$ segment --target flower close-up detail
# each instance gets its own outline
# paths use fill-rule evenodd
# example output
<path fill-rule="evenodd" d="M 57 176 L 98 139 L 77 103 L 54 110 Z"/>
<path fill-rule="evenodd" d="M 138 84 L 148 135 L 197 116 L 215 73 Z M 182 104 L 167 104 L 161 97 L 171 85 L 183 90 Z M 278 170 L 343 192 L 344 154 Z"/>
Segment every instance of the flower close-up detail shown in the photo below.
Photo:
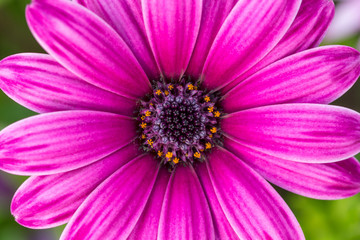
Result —
<path fill-rule="evenodd" d="M 360 193 L 360 164 L 354 156 L 360 152 L 360 114 L 348 108 L 328 104 L 342 96 L 356 81 L 360 74 L 360 52 L 348 46 L 319 46 L 334 15 L 334 3 L 328 0 L 69 0 L 33 0 L 26 8 L 27 23 L 34 37 L 47 53 L 21 53 L 7 57 L 0 62 L 0 89 L 13 100 L 38 114 L 11 124 L 0 132 L 0 169 L 11 174 L 30 176 L 17 190 L 11 204 L 11 212 L 19 224 L 34 229 L 50 228 L 67 224 L 60 239 L 305 239 L 304 234 L 293 213 L 271 184 L 306 197 L 325 200 L 341 199 Z"/>

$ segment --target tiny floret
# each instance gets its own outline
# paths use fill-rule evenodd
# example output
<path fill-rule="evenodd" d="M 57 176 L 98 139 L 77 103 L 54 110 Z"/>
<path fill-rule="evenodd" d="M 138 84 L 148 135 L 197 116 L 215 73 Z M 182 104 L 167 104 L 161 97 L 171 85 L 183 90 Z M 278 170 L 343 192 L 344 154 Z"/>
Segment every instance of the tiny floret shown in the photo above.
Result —
<path fill-rule="evenodd" d="M 167 152 L 166 157 L 166 158 L 171 159 L 173 155 L 172 152 Z"/>
<path fill-rule="evenodd" d="M 210 129 L 211 133 L 213 133 L 213 134 L 217 132 L 217 128 L 215 127 L 214 127 Z"/>
<path fill-rule="evenodd" d="M 153 140 L 152 139 L 148 139 L 147 142 L 151 147 L 153 144 Z"/>
<path fill-rule="evenodd" d="M 148 117 L 152 114 L 151 113 L 150 111 L 146 111 L 145 114 L 146 117 Z"/>

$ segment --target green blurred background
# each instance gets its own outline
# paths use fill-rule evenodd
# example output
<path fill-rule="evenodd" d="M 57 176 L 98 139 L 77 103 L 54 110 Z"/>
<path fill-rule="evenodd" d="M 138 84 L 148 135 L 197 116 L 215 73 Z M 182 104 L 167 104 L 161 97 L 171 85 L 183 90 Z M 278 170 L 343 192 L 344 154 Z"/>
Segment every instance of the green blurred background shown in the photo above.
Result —
<path fill-rule="evenodd" d="M 293 211 L 301 225 L 307 239 L 314 240 L 360 240 L 360 194 L 347 199 L 335 201 L 323 201 L 315 200 L 296 195 L 277 188 L 277 189 Z M 43 52 L 32 36 L 26 24 L 24 11 L 26 6 L 31 0 L 0 0 L 0 59 L 12 54 L 24 52 Z M 0 172 L 0 240 L 47 240 L 58 239 L 62 231 L 63 227 L 47 230 L 33 230 L 25 228 L 16 223 L 10 213 L 10 204 L 12 196 L 18 187 L 26 178 L 15 176 Z M 22 107 L 11 100 L 0 91 L 0 129 L 16 121 L 32 115 L 34 115 L 34 113 Z M 360 82 L 358 82 L 350 91 L 334 104 L 348 107 L 360 112 Z M 360 34 L 336 43 L 356 47 L 357 40 L 360 36 Z"/>

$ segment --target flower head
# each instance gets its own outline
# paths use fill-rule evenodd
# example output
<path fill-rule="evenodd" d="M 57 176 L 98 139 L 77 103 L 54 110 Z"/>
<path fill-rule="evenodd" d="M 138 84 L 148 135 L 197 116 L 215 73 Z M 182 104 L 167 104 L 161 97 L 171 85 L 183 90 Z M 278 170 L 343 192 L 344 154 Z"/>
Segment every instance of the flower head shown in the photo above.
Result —
<path fill-rule="evenodd" d="M 72 1 L 33 0 L 26 10 L 27 21 L 35 37 L 48 54 L 17 54 L 0 62 L 0 88 L 16 101 L 41 114 L 13 124 L 0 132 L 0 169 L 14 174 L 33 175 L 17 190 L 10 210 L 20 224 L 34 228 L 47 228 L 67 223 L 61 239 L 304 239 L 303 234 L 292 212 L 266 180 L 295 193 L 319 199 L 336 199 L 350 196 L 360 192 L 360 165 L 353 156 L 360 151 L 360 114 L 347 108 L 325 105 L 338 98 L 352 86 L 360 74 L 360 53 L 352 48 L 341 46 L 317 47 L 333 15 L 333 4 L 327 0 L 284 0 L 274 1 L 252 0 L 184 0 L 154 1 L 106 0 Z"/>
<path fill-rule="evenodd" d="M 209 94 L 201 90 L 196 90 L 192 79 L 184 77 L 173 83 L 167 84 L 165 79 L 155 81 L 153 93 L 139 101 L 138 114 L 138 120 L 141 126 L 145 125 L 146 127 L 142 127 L 142 133 L 139 139 L 139 143 L 145 152 L 169 152 L 165 156 L 157 154 L 160 161 L 166 164 L 170 164 L 169 170 L 173 170 L 174 162 L 168 162 L 173 157 L 177 158 L 186 163 L 192 163 L 196 160 L 201 159 L 198 152 L 206 149 L 206 143 L 213 143 L 221 141 L 221 136 L 216 130 L 221 121 L 208 111 L 209 108 L 213 109 L 220 109 L 218 101 L 219 97 L 213 93 Z M 164 89 L 169 89 L 170 85 L 175 87 L 167 94 L 163 94 L 157 95 L 157 92 L 165 92 Z M 211 95 L 212 101 L 204 101 L 205 95 Z M 142 118 L 145 114 L 145 120 L 148 123 L 144 123 Z M 211 133 L 214 137 L 212 138 L 208 137 Z M 141 136 L 146 135 L 145 139 Z M 152 112 L 154 114 L 146 114 Z"/>

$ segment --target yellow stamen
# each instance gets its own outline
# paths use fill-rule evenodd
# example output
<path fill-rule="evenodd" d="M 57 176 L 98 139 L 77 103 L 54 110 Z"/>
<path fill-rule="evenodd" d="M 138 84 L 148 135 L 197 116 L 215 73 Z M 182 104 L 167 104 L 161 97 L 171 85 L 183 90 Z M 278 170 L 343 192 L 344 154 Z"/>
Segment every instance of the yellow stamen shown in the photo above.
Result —
<path fill-rule="evenodd" d="M 207 142 L 205 146 L 206 146 L 206 149 L 211 149 L 212 146 L 210 142 Z"/>
<path fill-rule="evenodd" d="M 173 155 L 173 153 L 171 152 L 167 152 L 166 157 L 166 158 L 171 159 Z"/>
<path fill-rule="evenodd" d="M 209 107 L 208 106 L 208 110 L 210 113 L 213 112 L 214 108 L 213 106 Z"/>
<path fill-rule="evenodd" d="M 201 156 L 202 155 L 198 152 L 194 153 L 194 155 L 195 158 L 200 158 Z"/>
<path fill-rule="evenodd" d="M 220 115 L 221 115 L 219 111 L 215 111 L 217 112 L 214 112 L 214 116 L 216 117 L 220 117 Z"/>
<path fill-rule="evenodd" d="M 160 95 L 162 93 L 160 89 L 159 88 L 156 92 L 157 95 Z"/>
<path fill-rule="evenodd" d="M 169 90 L 172 90 L 174 88 L 173 85 L 170 84 L 168 87 Z"/>
<path fill-rule="evenodd" d="M 145 116 L 143 116 L 145 115 L 141 116 L 141 120 L 145 120 Z"/>
<path fill-rule="evenodd" d="M 198 90 L 198 87 L 196 86 L 193 87 L 195 88 L 193 89 Z"/>
<path fill-rule="evenodd" d="M 161 153 L 160 149 L 157 153 L 159 157 L 161 157 L 163 153 L 162 151 Z"/>
<path fill-rule="evenodd" d="M 211 134 L 210 133 L 209 138 L 212 138 L 214 136 Z"/>
<path fill-rule="evenodd" d="M 141 126 L 141 128 L 145 129 L 147 125 L 146 123 L 142 122 L 140 126 Z"/>
<path fill-rule="evenodd" d="M 152 139 L 148 139 L 147 142 L 151 147 L 153 144 L 153 140 Z"/>
<path fill-rule="evenodd" d="M 205 102 L 209 102 L 210 101 L 210 97 L 209 96 L 205 96 L 204 99 Z"/>
<path fill-rule="evenodd" d="M 148 117 L 152 114 L 151 113 L 150 111 L 146 111 L 145 114 L 146 117 Z"/>
<path fill-rule="evenodd" d="M 165 90 L 165 92 L 164 92 L 166 96 L 169 95 L 169 91 Z"/>
<path fill-rule="evenodd" d="M 173 160 L 173 161 L 175 164 L 179 163 L 179 158 L 175 157 Z"/>
<path fill-rule="evenodd" d="M 144 139 L 146 138 L 146 135 L 144 134 L 143 133 L 141 137 L 143 138 L 141 139 Z"/>
<path fill-rule="evenodd" d="M 194 90 L 194 85 L 190 84 L 188 86 L 189 91 L 190 90 Z"/>
<path fill-rule="evenodd" d="M 153 106 L 153 103 L 150 103 L 151 106 Z"/>
<path fill-rule="evenodd" d="M 217 128 L 215 127 L 214 127 L 211 129 L 209 130 L 213 133 L 216 133 L 217 132 Z"/>

